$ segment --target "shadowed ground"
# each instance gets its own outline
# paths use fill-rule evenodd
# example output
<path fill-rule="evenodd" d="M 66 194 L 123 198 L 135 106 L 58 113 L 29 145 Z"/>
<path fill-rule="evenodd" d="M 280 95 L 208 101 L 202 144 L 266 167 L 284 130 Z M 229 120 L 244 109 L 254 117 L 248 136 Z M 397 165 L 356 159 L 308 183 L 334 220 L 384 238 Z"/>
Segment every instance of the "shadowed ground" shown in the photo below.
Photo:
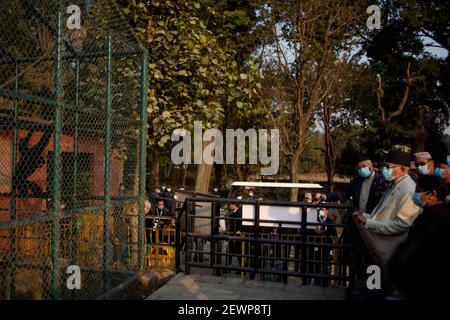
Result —
<path fill-rule="evenodd" d="M 316 286 L 306 286 L 288 285 L 277 282 L 270 282 L 251 280 L 245 280 L 238 278 L 230 278 L 205 275 L 187 275 L 181 272 L 165 285 L 153 293 L 147 300 L 341 300 L 345 299 L 345 288 L 324 288 Z"/>

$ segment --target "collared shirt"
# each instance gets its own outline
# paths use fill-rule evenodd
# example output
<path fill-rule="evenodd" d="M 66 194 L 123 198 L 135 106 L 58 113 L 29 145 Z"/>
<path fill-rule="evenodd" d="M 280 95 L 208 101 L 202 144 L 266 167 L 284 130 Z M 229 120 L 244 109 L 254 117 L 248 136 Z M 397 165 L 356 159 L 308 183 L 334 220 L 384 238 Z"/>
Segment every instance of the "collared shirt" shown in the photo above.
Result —
<path fill-rule="evenodd" d="M 366 208 L 369 197 L 371 186 L 373 182 L 375 176 L 375 172 L 373 170 L 371 174 L 368 178 L 364 179 L 362 185 L 359 198 L 359 210 L 363 212 L 366 212 Z"/>

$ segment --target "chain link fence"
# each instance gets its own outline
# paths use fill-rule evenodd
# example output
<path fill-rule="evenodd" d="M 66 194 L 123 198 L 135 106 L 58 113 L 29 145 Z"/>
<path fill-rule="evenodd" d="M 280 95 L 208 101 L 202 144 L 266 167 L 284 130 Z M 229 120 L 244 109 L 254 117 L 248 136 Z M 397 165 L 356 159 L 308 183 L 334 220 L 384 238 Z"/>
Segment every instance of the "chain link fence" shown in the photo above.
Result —
<path fill-rule="evenodd" d="M 0 265 L 0 299 L 58 299 L 95 298 L 142 269 L 144 261 L 144 209 L 146 129 L 147 54 L 124 19 L 113 0 L 0 0 Z M 66 271 L 71 264 L 80 267 L 81 289 L 68 289 L 67 282 L 72 275 Z"/>

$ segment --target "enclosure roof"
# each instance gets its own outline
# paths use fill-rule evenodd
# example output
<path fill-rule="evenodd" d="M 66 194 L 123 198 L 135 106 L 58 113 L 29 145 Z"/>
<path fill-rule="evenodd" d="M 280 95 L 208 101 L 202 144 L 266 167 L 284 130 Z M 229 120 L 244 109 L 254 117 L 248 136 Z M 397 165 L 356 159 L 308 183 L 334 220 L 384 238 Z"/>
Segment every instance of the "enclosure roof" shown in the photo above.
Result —
<path fill-rule="evenodd" d="M 311 189 L 320 189 L 324 188 L 319 184 L 311 183 L 290 183 L 284 182 L 280 183 L 274 182 L 254 182 L 240 181 L 236 181 L 238 182 L 234 182 L 230 185 L 233 187 L 239 187 L 237 186 L 246 187 L 258 187 L 279 188 L 290 188 Z"/>

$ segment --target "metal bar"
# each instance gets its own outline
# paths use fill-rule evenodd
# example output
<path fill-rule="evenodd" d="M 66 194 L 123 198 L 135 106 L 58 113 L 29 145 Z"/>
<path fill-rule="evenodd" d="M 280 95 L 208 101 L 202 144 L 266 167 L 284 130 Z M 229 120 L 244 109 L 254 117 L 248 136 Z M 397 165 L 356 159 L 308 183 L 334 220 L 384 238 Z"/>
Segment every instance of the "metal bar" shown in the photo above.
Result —
<path fill-rule="evenodd" d="M 175 248 L 176 246 L 175 253 L 175 257 L 176 271 L 177 273 L 181 271 L 180 265 L 181 255 L 181 219 L 183 215 L 183 208 L 185 211 L 186 206 L 184 204 L 178 214 L 176 220 L 176 225 L 175 244 Z"/>
<path fill-rule="evenodd" d="M 99 52 L 89 52 L 73 54 L 66 54 L 62 56 L 62 60 L 69 60 L 78 59 L 83 62 L 107 57 L 108 53 L 104 51 Z M 0 59 L 0 65 L 4 64 L 23 63 L 34 62 L 38 60 L 43 62 L 47 61 L 51 61 L 55 59 L 55 55 L 52 55 L 48 57 L 37 56 L 27 57 L 19 57 Z M 135 55 L 139 55 L 142 51 L 139 49 L 132 50 L 128 50 L 120 51 L 113 52 L 112 56 L 115 58 L 120 57 L 129 57 Z"/>
<path fill-rule="evenodd" d="M 189 217 L 191 209 L 191 203 L 189 198 L 187 198 L 186 201 L 186 205 L 185 224 L 186 232 L 185 239 L 186 237 L 185 250 L 186 254 L 185 255 L 185 273 L 187 276 L 190 272 L 190 259 L 191 257 L 188 252 L 191 250 L 191 242 L 192 238 L 189 235 L 190 231 L 191 233 L 190 226 L 190 221 Z"/>
<path fill-rule="evenodd" d="M 40 103 L 44 104 L 48 106 L 59 107 L 70 110 L 75 111 L 81 111 L 85 113 L 91 112 L 96 114 L 105 115 L 105 111 L 100 110 L 92 108 L 82 108 L 75 105 L 63 102 L 63 101 L 59 102 L 55 99 L 47 98 L 42 97 L 26 93 L 16 92 L 8 89 L 0 88 L 0 95 L 4 96 L 8 96 L 14 98 L 22 99 L 27 101 Z"/>
<path fill-rule="evenodd" d="M 74 158 L 73 165 L 72 188 L 73 186 L 72 195 L 72 203 L 71 208 L 77 209 L 78 205 L 77 201 L 78 171 L 78 154 L 79 140 L 78 142 L 79 134 L 78 130 L 79 116 L 79 112 L 75 110 L 75 121 L 73 155 Z M 71 259 L 72 265 L 76 265 L 77 255 L 77 242 L 78 232 L 77 221 L 78 217 L 74 215 L 74 219 L 72 221 L 72 257 Z M 75 100 L 75 105 L 79 107 L 79 95 L 80 73 L 80 64 L 78 58 L 76 61 L 76 65 Z"/>
<path fill-rule="evenodd" d="M 302 274 L 306 274 L 307 264 L 307 244 L 306 246 L 307 238 L 307 208 L 303 205 L 301 215 L 302 213 L 301 228 L 301 241 L 302 243 L 300 249 L 300 269 Z M 308 278 L 304 275 L 302 278 L 302 284 L 306 286 Z"/>
<path fill-rule="evenodd" d="M 255 207 L 255 231 L 254 236 L 255 234 L 254 251 L 253 265 L 254 271 L 254 275 L 256 276 L 258 270 L 258 266 L 260 251 L 260 238 L 259 240 L 260 235 L 259 231 L 260 223 L 260 204 L 256 202 Z"/>
<path fill-rule="evenodd" d="M 216 217 L 217 203 L 212 203 L 211 207 L 211 211 L 210 232 L 210 265 L 214 265 L 215 263 L 216 257 L 215 253 L 216 249 L 215 242 L 215 231 Z"/>
<path fill-rule="evenodd" d="M 103 251 L 103 292 L 108 292 L 110 281 L 109 275 L 110 253 L 110 236 L 109 213 L 111 206 L 110 173 L 111 175 L 111 137 L 112 103 L 112 37 L 110 32 L 108 32 L 107 43 L 107 49 L 108 53 L 107 60 L 107 105 L 106 107 L 107 113 L 105 129 L 105 156 L 104 179 L 105 209 L 103 219 L 103 242 L 104 246 Z"/>
<path fill-rule="evenodd" d="M 345 281 L 350 279 L 344 276 L 325 275 L 318 273 L 306 273 L 298 272 L 282 271 L 258 269 L 257 272 L 261 274 L 281 275 L 298 277 L 317 278 L 329 280 L 343 280 Z M 205 264 L 192 262 L 191 265 L 194 267 L 204 268 L 208 269 L 210 268 L 242 272 L 252 272 L 255 270 L 252 268 L 247 268 L 235 267 L 224 265 L 215 265 L 211 267 L 209 264 Z"/>
<path fill-rule="evenodd" d="M 148 82 L 148 53 L 145 49 L 142 54 L 141 61 L 140 98 L 139 104 L 140 110 L 140 121 L 141 119 L 140 130 L 139 159 L 139 207 L 138 230 L 138 269 L 142 271 L 144 264 L 144 239 L 143 235 L 145 223 L 145 198 L 146 176 L 146 161 L 147 153 L 146 155 L 147 145 L 147 104 Z"/>
<path fill-rule="evenodd" d="M 257 202 L 261 205 L 270 205 L 286 207 L 298 207 L 317 208 L 318 206 L 311 203 L 298 201 L 294 202 L 287 201 L 265 200 L 262 201 L 254 200 L 236 199 L 224 198 L 202 197 L 195 197 L 193 200 L 200 203 L 205 202 L 229 203 L 234 202 L 240 204 L 253 204 Z M 320 206 L 322 208 L 350 209 L 352 205 L 346 204 L 339 204 L 325 203 L 321 203 Z"/>
<path fill-rule="evenodd" d="M 58 13 L 58 19 L 56 51 L 55 91 L 57 104 L 55 107 L 54 144 L 53 161 L 52 200 L 52 210 L 51 214 L 52 218 L 51 245 L 52 268 L 51 279 L 51 295 L 52 299 L 57 299 L 59 295 L 59 254 L 60 228 L 58 215 L 60 210 L 60 199 L 61 191 L 60 187 L 61 179 L 60 173 L 61 167 L 61 143 L 60 139 L 61 131 L 62 91 L 62 79 L 63 61 L 62 57 L 63 45 L 63 13 L 60 6 Z"/>
<path fill-rule="evenodd" d="M 14 116 L 13 139 L 12 162 L 12 174 L 13 180 L 11 186 L 11 201 L 10 205 L 11 215 L 10 221 L 15 221 L 17 217 L 16 199 L 17 197 L 17 188 L 15 178 L 16 170 L 18 135 L 17 121 L 18 117 L 18 104 L 16 99 L 14 99 Z M 17 229 L 16 227 L 12 230 L 12 234 L 10 237 L 10 261 L 11 265 L 10 274 L 10 299 L 15 299 L 16 295 L 16 249 L 17 233 Z M 18 66 L 16 63 L 15 68 L 15 91 L 18 91 Z"/>
<path fill-rule="evenodd" d="M 40 215 L 42 216 L 37 216 L 22 218 L 20 220 L 5 222 L 0 223 L 0 230 L 5 229 L 9 229 L 15 227 L 19 227 L 27 225 L 47 222 L 51 222 L 53 219 L 52 215 L 46 216 L 48 215 Z M 102 210 L 106 209 L 104 203 L 103 205 L 91 206 L 92 207 L 79 208 L 76 210 L 66 210 L 63 216 L 68 217 L 83 213 L 90 213 L 94 211 Z"/>
<path fill-rule="evenodd" d="M 86 11 L 89 11 L 90 9 L 92 0 L 86 0 L 84 1 L 85 3 L 84 7 Z"/>

